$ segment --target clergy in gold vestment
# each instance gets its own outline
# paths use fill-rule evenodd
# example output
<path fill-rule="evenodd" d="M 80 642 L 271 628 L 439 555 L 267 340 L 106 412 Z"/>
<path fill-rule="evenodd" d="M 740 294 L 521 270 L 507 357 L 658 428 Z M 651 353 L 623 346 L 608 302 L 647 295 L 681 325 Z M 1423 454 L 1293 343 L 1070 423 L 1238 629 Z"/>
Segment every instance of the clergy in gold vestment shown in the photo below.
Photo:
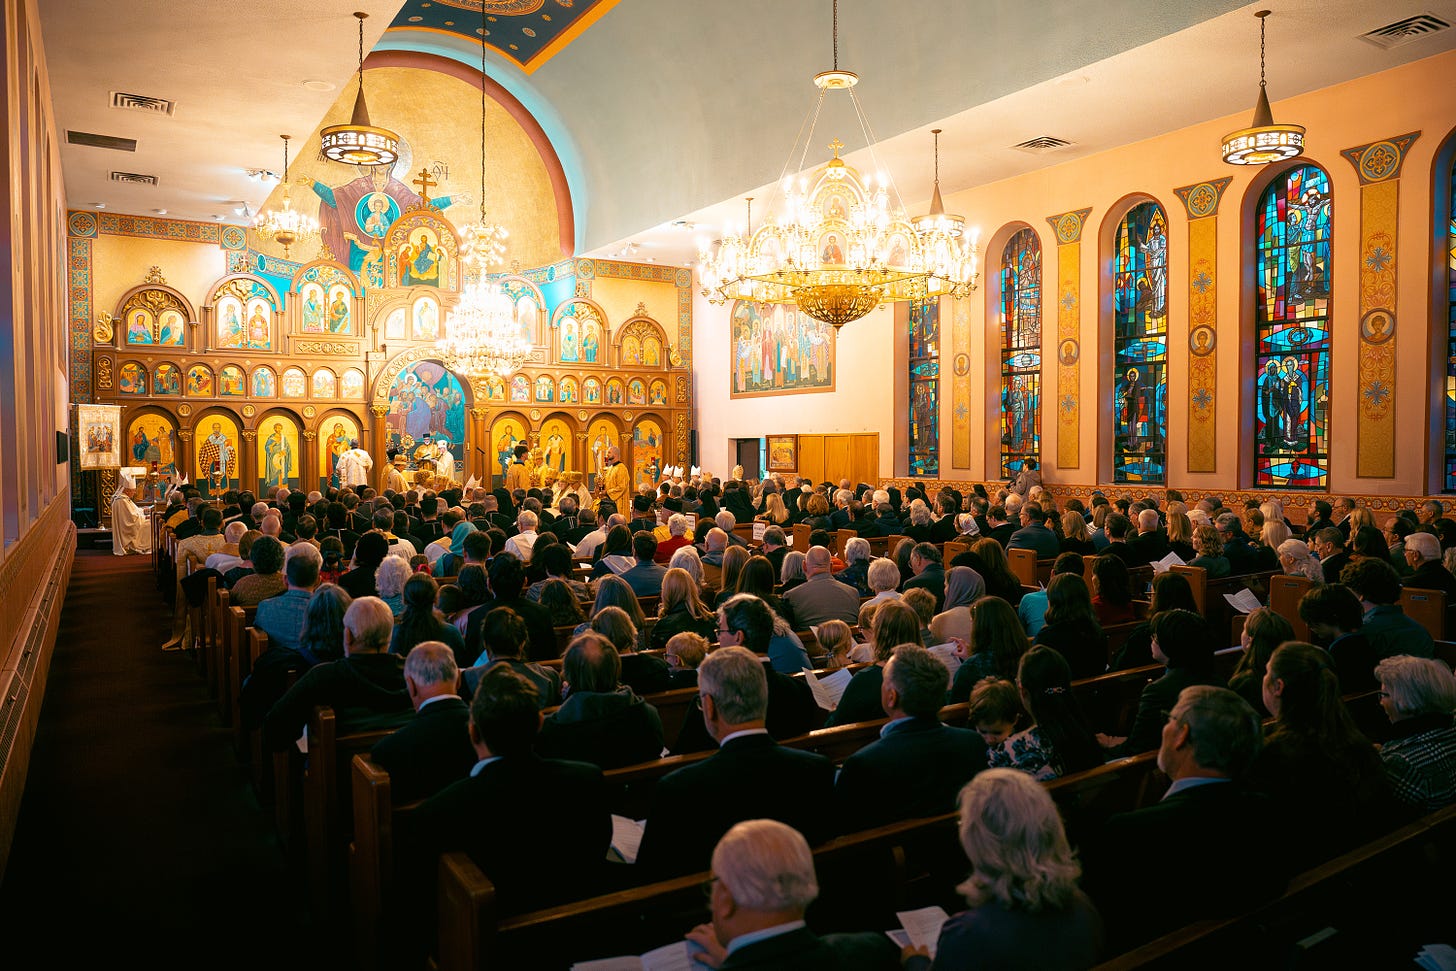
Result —
<path fill-rule="evenodd" d="M 614 503 L 617 511 L 625 513 L 628 507 L 628 500 L 631 489 L 631 474 L 621 460 L 619 447 L 613 446 L 606 453 L 605 460 L 607 467 L 603 480 L 603 486 L 606 497 Z"/>
<path fill-rule="evenodd" d="M 514 450 L 515 459 L 507 468 L 504 479 L 504 489 L 513 492 L 517 489 L 528 490 L 532 487 L 530 471 L 523 460 L 530 450 L 525 444 L 518 444 Z"/>
<path fill-rule="evenodd" d="M 383 485 L 384 490 L 391 490 L 400 495 L 408 489 L 407 483 L 402 471 L 408 462 L 403 454 L 396 454 L 393 460 L 392 465 L 386 472 Z"/>
<path fill-rule="evenodd" d="M 125 555 L 129 553 L 149 553 L 151 549 L 151 529 L 147 513 L 135 503 L 134 498 L 136 491 L 134 482 L 129 476 L 123 475 L 117 491 L 114 495 L 111 503 L 112 521 L 113 551 L 115 555 Z"/>

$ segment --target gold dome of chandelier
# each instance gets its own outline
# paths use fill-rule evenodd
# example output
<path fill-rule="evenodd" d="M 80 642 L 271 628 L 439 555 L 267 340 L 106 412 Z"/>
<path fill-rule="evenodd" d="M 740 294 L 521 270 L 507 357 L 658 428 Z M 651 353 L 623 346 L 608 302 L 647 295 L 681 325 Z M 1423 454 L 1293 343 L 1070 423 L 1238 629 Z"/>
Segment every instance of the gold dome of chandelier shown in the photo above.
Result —
<path fill-rule="evenodd" d="M 806 314 L 838 328 L 871 312 L 881 303 L 964 296 L 976 289 L 979 274 L 976 236 L 965 237 L 963 220 L 944 214 L 938 183 L 938 128 L 935 191 L 930 214 L 909 222 L 902 205 L 891 209 L 890 194 L 900 197 L 888 176 L 864 178 L 838 155 L 844 146 L 837 138 L 828 144 L 834 156 L 810 178 L 789 176 L 781 182 L 782 205 L 755 231 L 750 217 L 744 233 L 729 231 L 715 253 L 700 252 L 701 293 L 716 305 L 732 300 L 795 305 Z M 825 94 L 834 89 L 847 91 L 862 129 L 870 136 L 869 149 L 874 158 L 873 133 L 853 91 L 859 77 L 837 66 L 837 0 L 834 7 L 834 68 L 814 76 L 820 93 L 810 113 L 816 123 Z M 811 123 L 799 159 L 800 172 L 815 130 Z"/>

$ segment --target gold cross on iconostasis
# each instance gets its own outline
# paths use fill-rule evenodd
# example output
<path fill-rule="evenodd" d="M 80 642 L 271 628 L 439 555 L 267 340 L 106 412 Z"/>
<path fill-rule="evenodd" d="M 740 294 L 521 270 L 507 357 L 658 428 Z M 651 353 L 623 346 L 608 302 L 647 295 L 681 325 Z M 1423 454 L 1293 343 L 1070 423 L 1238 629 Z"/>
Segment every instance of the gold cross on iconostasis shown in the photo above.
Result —
<path fill-rule="evenodd" d="M 429 189 L 440 185 L 437 181 L 431 178 L 428 169 L 422 168 L 417 178 L 413 180 L 412 184 L 419 187 L 419 193 L 425 205 L 430 203 Z"/>

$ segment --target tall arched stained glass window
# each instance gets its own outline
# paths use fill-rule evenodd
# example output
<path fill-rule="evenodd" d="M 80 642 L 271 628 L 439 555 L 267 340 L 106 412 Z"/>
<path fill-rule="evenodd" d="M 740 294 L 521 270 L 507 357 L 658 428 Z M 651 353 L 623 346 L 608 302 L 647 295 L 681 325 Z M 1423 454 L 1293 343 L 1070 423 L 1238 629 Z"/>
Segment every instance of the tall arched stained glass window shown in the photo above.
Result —
<path fill-rule="evenodd" d="M 1003 250 L 1000 275 L 1001 291 L 1001 479 L 1014 478 L 1027 458 L 1039 460 L 1041 379 L 1041 251 L 1038 236 L 1027 227 L 1019 231 L 1010 239 Z"/>
<path fill-rule="evenodd" d="M 1444 459 L 1444 491 L 1456 491 L 1456 161 L 1453 161 L 1450 177 L 1449 211 L 1447 252 L 1448 304 L 1447 374 L 1445 386 Z"/>
<path fill-rule="evenodd" d="M 1327 174 L 1317 166 L 1302 165 L 1280 175 L 1262 194 L 1256 216 L 1256 369 L 1255 486 L 1323 489 L 1328 487 L 1328 421 L 1329 405 L 1331 257 L 1331 188 Z"/>
<path fill-rule="evenodd" d="M 1163 208 L 1153 201 L 1133 206 L 1117 229 L 1114 274 L 1114 422 L 1113 480 L 1117 482 L 1161 483 L 1165 481 L 1167 413 L 1167 223 Z"/>
<path fill-rule="evenodd" d="M 911 302 L 909 310 L 909 393 L 910 415 L 909 438 L 909 474 L 913 476 L 938 476 L 939 408 L 938 400 L 939 370 L 939 298 L 931 298 L 925 301 Z"/>

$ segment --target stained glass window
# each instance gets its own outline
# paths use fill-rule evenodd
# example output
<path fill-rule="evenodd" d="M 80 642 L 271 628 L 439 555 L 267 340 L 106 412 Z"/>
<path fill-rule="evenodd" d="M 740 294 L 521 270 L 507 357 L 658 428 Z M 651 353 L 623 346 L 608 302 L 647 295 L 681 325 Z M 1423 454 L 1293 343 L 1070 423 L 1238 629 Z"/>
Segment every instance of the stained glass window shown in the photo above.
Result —
<path fill-rule="evenodd" d="M 1456 162 L 1452 163 L 1450 192 L 1449 198 L 1448 247 L 1447 253 L 1448 273 L 1448 310 L 1447 373 L 1445 385 L 1444 462 L 1444 491 L 1456 491 Z"/>
<path fill-rule="evenodd" d="M 1041 382 L 1041 251 L 1037 234 L 1029 228 L 1020 230 L 1008 242 L 1002 253 L 1000 277 L 1001 287 L 1001 479 L 1016 477 L 1026 459 L 1039 459 Z"/>
<path fill-rule="evenodd" d="M 1256 339 L 1254 371 L 1256 383 L 1255 486 L 1328 489 L 1328 443 L 1331 264 L 1331 188 L 1327 174 L 1317 166 L 1304 165 L 1280 175 L 1262 194 L 1256 216 Z"/>
<path fill-rule="evenodd" d="M 939 310 L 938 297 L 920 302 L 911 302 L 909 313 L 909 391 L 910 395 L 909 456 L 909 474 L 913 476 L 938 476 L 939 408 L 938 400 L 939 380 Z"/>
<path fill-rule="evenodd" d="M 1114 434 L 1113 477 L 1115 482 L 1161 483 L 1165 481 L 1167 414 L 1167 223 L 1163 208 L 1153 201 L 1133 206 L 1119 225 L 1116 238 L 1114 272 Z"/>

